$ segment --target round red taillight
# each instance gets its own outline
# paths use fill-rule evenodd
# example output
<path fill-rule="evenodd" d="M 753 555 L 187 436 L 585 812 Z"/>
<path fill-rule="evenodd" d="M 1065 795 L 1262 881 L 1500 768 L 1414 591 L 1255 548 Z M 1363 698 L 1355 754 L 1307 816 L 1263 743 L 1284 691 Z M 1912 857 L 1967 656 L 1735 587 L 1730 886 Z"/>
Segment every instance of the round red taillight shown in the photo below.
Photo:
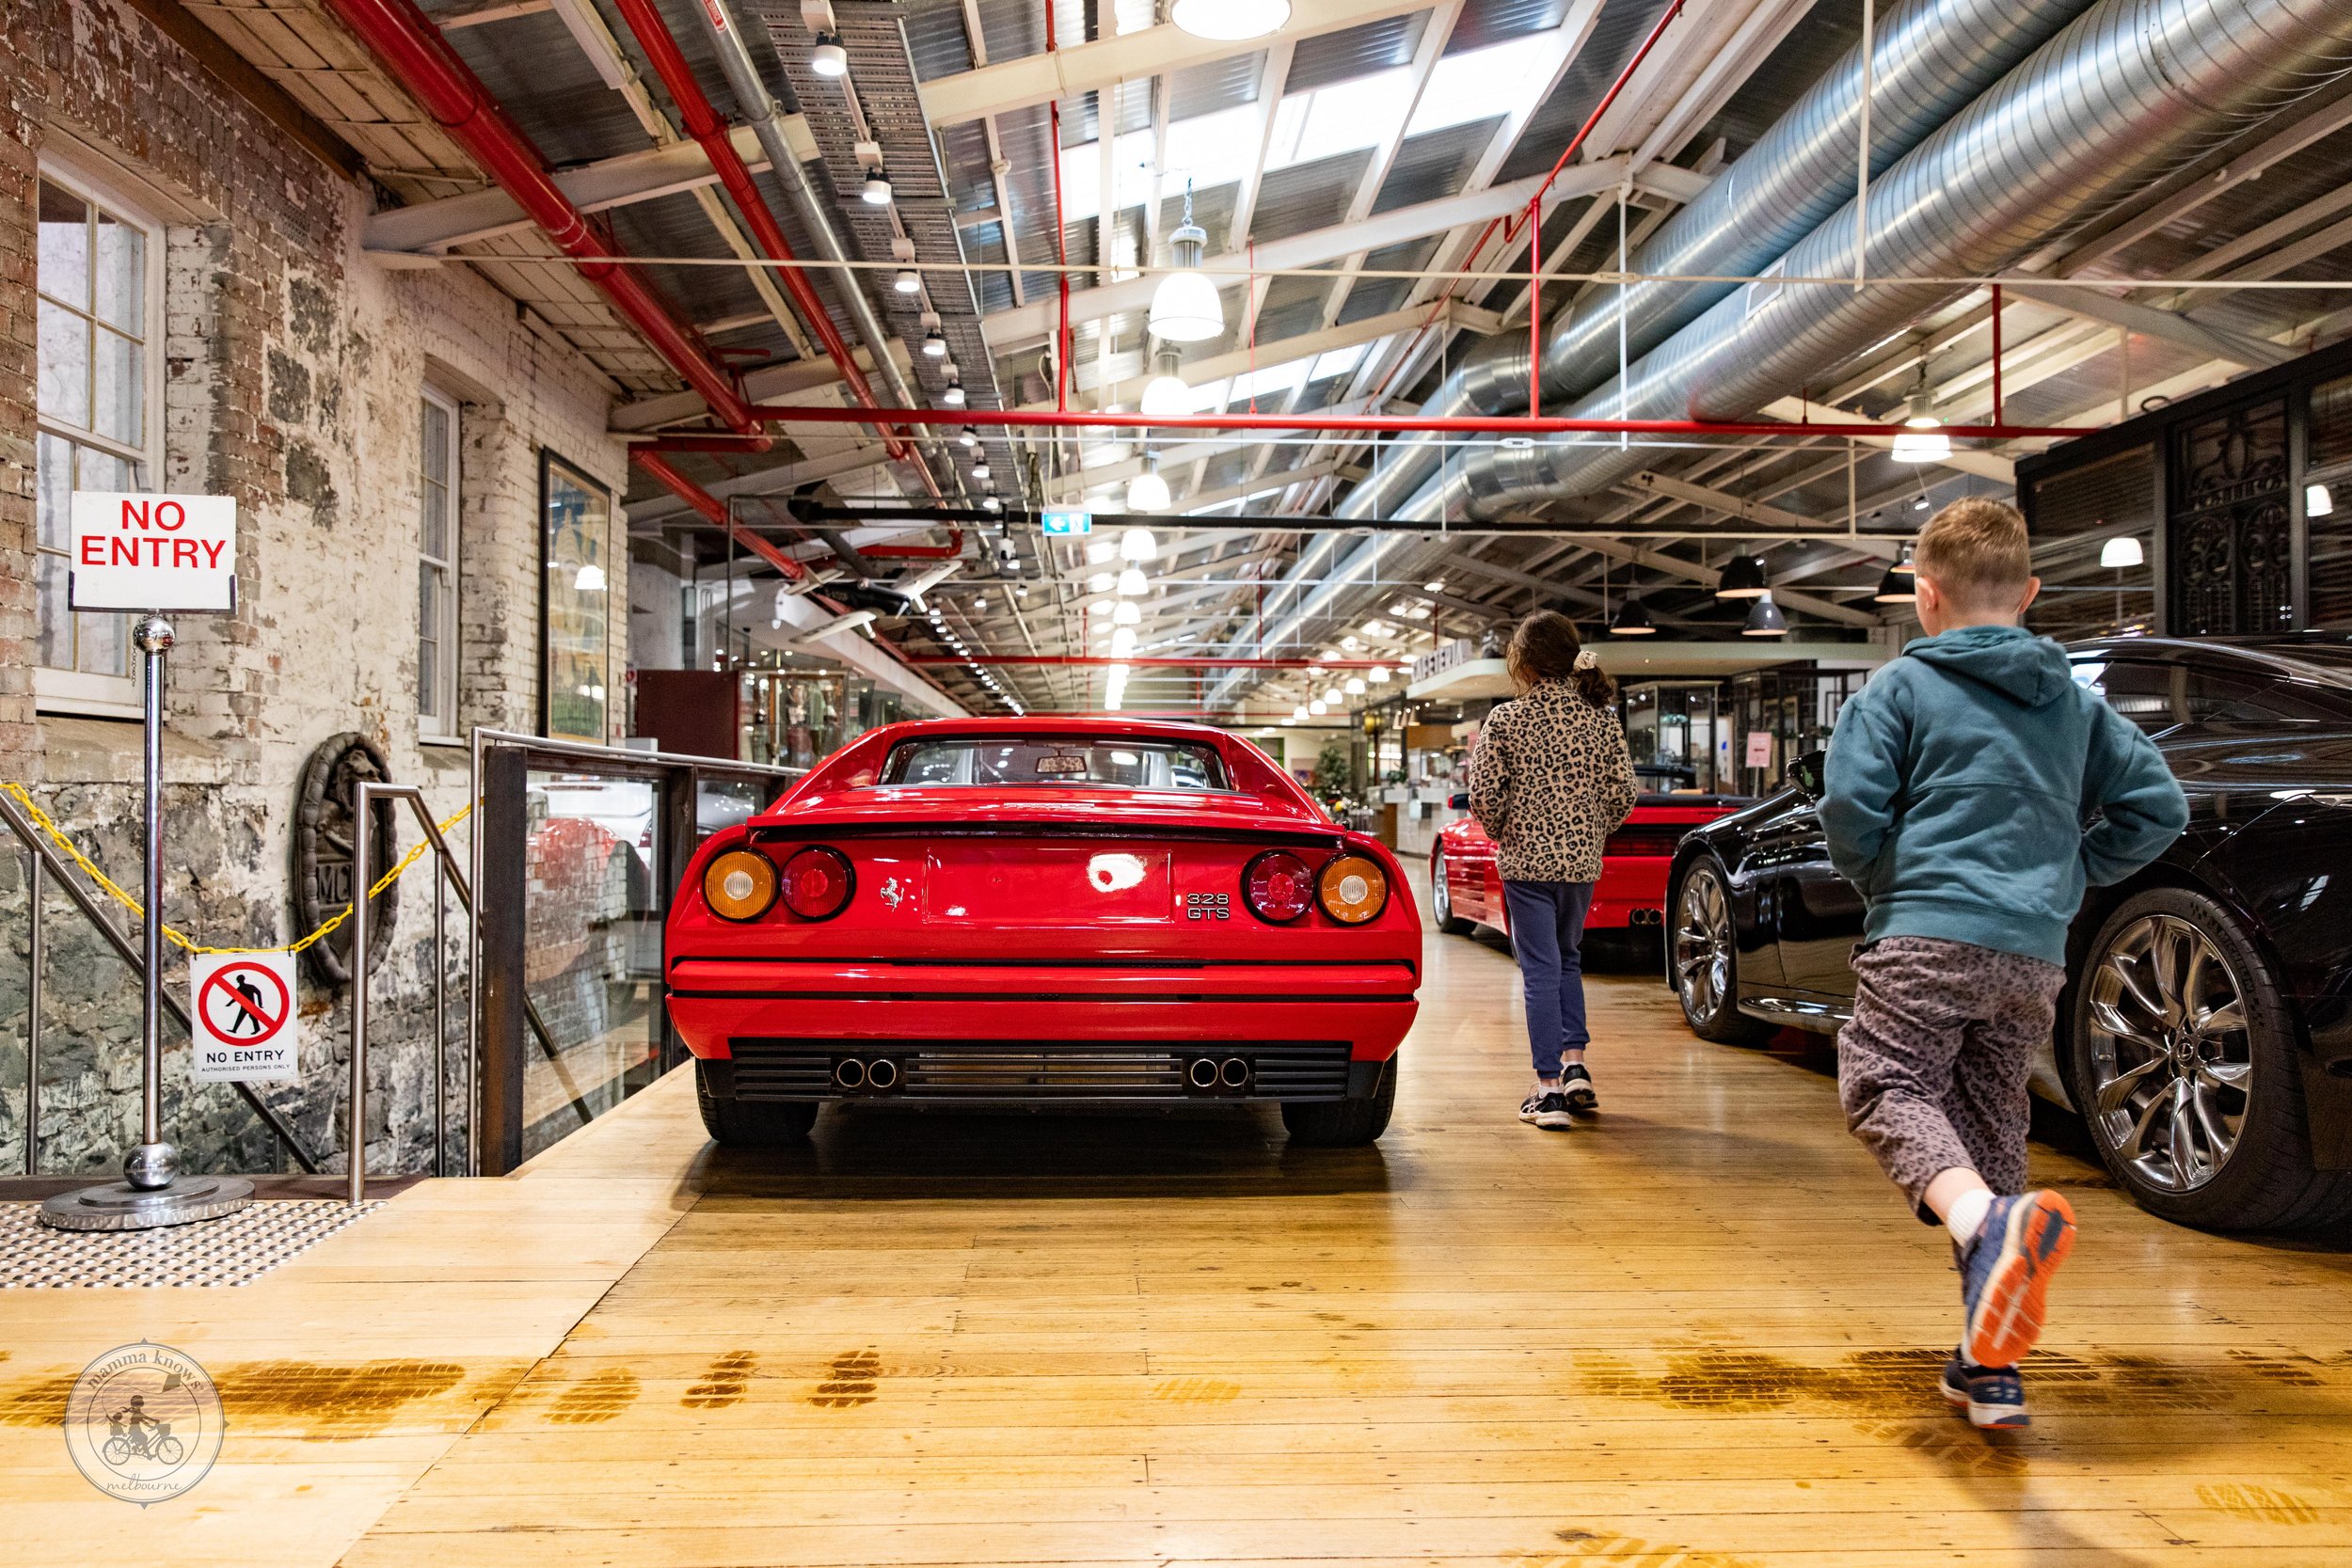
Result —
<path fill-rule="evenodd" d="M 1241 879 L 1244 903 L 1261 919 L 1277 924 L 1290 924 L 1303 917 L 1314 904 L 1315 874 L 1300 856 L 1286 850 L 1267 850 L 1254 857 L 1246 866 Z"/>
<path fill-rule="evenodd" d="M 781 871 L 781 900 L 793 914 L 806 920 L 826 920 L 839 913 L 848 904 L 853 892 L 854 875 L 850 860 L 836 849 L 819 846 L 802 848 L 786 861 Z"/>

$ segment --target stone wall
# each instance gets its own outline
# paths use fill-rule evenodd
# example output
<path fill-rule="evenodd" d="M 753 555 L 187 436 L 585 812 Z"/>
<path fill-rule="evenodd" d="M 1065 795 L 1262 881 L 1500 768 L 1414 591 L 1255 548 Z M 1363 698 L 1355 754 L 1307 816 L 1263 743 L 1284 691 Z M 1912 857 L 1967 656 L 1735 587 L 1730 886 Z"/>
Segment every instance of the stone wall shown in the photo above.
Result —
<path fill-rule="evenodd" d="M 289 871 L 297 777 L 314 747 L 347 730 L 374 738 L 398 780 L 423 784 L 437 817 L 458 810 L 467 793 L 467 751 L 420 738 L 417 700 L 420 391 L 428 383 L 461 402 L 460 733 L 474 723 L 532 730 L 537 711 L 539 453 L 549 448 L 618 492 L 626 483 L 626 452 L 606 432 L 612 388 L 585 359 L 520 321 L 511 300 L 465 269 L 387 272 L 358 248 L 372 195 L 318 164 L 134 12 L 102 0 L 14 0 L 0 54 L 0 777 L 24 783 L 119 882 L 136 883 L 138 724 L 119 718 L 40 711 L 34 694 L 35 175 L 42 158 L 72 157 L 133 191 L 167 222 L 163 488 L 232 495 L 240 507 L 240 608 L 232 617 L 183 617 L 170 665 L 167 920 L 201 943 L 265 945 L 294 936 Z M 53 902 L 52 1010 L 46 1013 L 42 1165 L 53 1173 L 111 1164 L 135 1121 L 135 1009 L 121 974 Z M 425 1162 L 433 1088 L 424 1007 L 430 883 L 412 872 L 389 958 L 372 990 L 370 1165 L 413 1171 Z M 303 1082 L 272 1091 L 311 1148 L 342 1157 L 347 997 L 304 979 Z M 18 1169 L 24 1090 L 22 873 L 0 865 L 0 1171 Z M 183 1045 L 167 1062 L 170 1131 L 201 1164 L 263 1169 L 269 1142 L 227 1090 L 189 1091 Z M 627 616 L 619 603 L 608 618 L 614 690 L 626 661 Z M 616 514 L 612 562 L 628 558 Z M 185 966 L 174 958 L 166 979 L 183 989 Z"/>

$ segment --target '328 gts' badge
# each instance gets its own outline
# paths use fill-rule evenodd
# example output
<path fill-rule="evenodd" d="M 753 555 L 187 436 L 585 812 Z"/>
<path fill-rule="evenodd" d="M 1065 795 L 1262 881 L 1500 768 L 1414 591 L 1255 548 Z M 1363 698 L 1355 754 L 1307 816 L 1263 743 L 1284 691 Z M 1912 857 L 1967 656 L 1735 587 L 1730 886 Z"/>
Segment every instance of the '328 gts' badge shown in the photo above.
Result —
<path fill-rule="evenodd" d="M 69 1453 L 87 1479 L 106 1496 L 145 1506 L 182 1496 L 202 1480 L 217 1457 L 226 1432 L 222 1402 L 209 1375 L 192 1357 L 168 1346 L 142 1341 L 108 1351 L 85 1368 L 69 1395 L 64 1424 Z"/>

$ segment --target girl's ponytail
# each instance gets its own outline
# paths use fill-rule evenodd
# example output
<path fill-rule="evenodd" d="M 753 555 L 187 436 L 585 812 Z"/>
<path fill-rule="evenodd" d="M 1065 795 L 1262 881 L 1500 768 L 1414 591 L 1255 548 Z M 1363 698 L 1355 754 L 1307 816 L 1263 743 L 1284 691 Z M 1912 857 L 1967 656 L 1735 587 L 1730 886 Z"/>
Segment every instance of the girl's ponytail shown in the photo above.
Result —
<path fill-rule="evenodd" d="M 1568 680 L 1585 701 L 1597 707 L 1608 707 L 1614 700 L 1617 683 L 1599 667 L 1596 655 L 1584 648 L 1573 622 L 1558 611 L 1541 610 L 1527 617 L 1516 628 L 1506 654 L 1506 668 L 1522 690 L 1544 679 Z"/>

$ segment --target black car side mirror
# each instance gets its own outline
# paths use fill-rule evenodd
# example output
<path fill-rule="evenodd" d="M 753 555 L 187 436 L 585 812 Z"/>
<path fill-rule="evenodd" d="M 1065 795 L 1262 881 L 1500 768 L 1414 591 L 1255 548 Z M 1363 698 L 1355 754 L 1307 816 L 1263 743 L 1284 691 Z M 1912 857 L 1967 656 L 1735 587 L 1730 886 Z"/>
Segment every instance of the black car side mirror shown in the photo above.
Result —
<path fill-rule="evenodd" d="M 1470 809 L 1470 798 L 1469 792 L 1454 792 L 1448 797 L 1447 804 L 1450 809 L 1463 810 Z"/>
<path fill-rule="evenodd" d="M 1806 800 L 1820 800 L 1825 790 L 1825 751 L 1816 750 L 1801 755 L 1789 764 L 1785 774 L 1784 783 Z"/>

